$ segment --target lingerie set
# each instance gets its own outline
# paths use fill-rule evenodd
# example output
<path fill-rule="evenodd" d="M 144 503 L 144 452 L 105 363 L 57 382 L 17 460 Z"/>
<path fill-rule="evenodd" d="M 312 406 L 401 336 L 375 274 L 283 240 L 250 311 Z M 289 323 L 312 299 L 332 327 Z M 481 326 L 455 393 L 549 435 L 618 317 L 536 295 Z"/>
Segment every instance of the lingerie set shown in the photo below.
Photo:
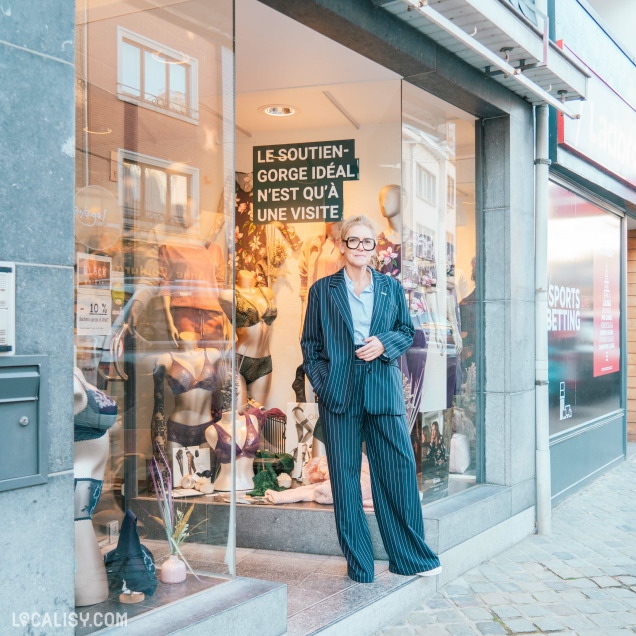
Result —
<path fill-rule="evenodd" d="M 173 395 L 177 396 L 195 389 L 201 389 L 211 392 L 220 389 L 218 371 L 210 361 L 207 354 L 207 350 L 204 350 L 205 360 L 201 372 L 197 378 L 170 353 L 172 360 L 170 371 L 165 377 Z M 200 424 L 194 426 L 176 422 L 169 418 L 167 422 L 167 441 L 175 442 L 183 446 L 198 446 L 205 443 L 205 430 L 213 423 L 211 421 Z"/>
<path fill-rule="evenodd" d="M 237 460 L 241 458 L 247 458 L 254 460 L 260 444 L 260 436 L 252 421 L 253 416 L 246 414 L 246 436 L 244 444 L 242 448 L 235 444 L 235 454 Z M 229 464 L 231 461 L 231 450 L 232 436 L 219 424 L 215 422 L 211 424 L 217 430 L 218 439 L 215 450 L 218 462 L 222 464 Z"/>
<path fill-rule="evenodd" d="M 76 375 L 86 392 L 87 398 L 87 405 L 84 410 L 74 416 L 74 441 L 79 442 L 97 439 L 105 435 L 109 428 L 114 425 L 117 417 L 117 404 L 110 396 L 93 386 L 83 381 L 80 377 Z M 75 521 L 90 520 L 101 495 L 103 481 L 90 478 L 74 478 L 75 500 L 74 517 Z"/>
<path fill-rule="evenodd" d="M 266 325 L 271 326 L 276 318 L 278 313 L 273 301 L 267 298 L 261 287 L 256 287 L 267 301 L 267 307 L 265 311 L 261 316 L 256 306 L 246 298 L 237 290 L 236 293 L 236 328 L 244 328 L 253 326 L 257 324 L 262 320 Z M 249 385 L 258 379 L 271 373 L 273 368 L 272 365 L 271 355 L 259 358 L 254 358 L 246 356 L 239 356 L 239 371 L 245 380 L 247 385 Z"/>

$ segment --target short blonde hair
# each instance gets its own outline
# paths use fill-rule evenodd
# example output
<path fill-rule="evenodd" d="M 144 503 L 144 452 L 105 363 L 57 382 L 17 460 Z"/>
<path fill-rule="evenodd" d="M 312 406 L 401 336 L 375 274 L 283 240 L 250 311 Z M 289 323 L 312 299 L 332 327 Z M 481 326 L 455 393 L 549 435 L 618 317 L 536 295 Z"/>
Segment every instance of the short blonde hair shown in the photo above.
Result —
<path fill-rule="evenodd" d="M 364 215 L 357 215 L 359 216 L 350 217 L 343 221 L 340 231 L 340 238 L 343 242 L 347 239 L 351 228 L 357 225 L 361 225 L 367 227 L 371 231 L 374 238 L 377 238 L 377 231 L 375 223 L 368 217 Z"/>

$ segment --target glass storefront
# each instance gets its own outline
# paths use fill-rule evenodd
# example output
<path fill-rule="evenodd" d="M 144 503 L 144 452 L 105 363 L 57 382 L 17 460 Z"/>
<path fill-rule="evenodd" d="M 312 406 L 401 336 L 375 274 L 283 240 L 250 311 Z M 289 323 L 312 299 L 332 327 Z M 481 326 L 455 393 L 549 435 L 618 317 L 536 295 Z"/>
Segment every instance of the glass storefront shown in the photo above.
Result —
<path fill-rule="evenodd" d="M 550 434 L 554 435 L 595 420 L 618 410 L 621 406 L 620 346 L 621 256 L 621 222 L 620 218 L 559 185 L 550 182 L 548 234 L 548 297 Z"/>
<path fill-rule="evenodd" d="M 407 415 L 424 503 L 475 485 L 479 462 L 478 264 L 475 177 L 475 119 L 405 82 L 394 73 L 255 1 L 161 0 L 145 11 L 125 0 L 81 0 L 77 4 L 76 183 L 76 373 L 80 394 L 89 394 L 102 423 L 99 437 L 84 440 L 79 431 L 85 408 L 76 416 L 76 456 L 86 463 L 85 483 L 75 489 L 91 499 L 90 513 L 80 517 L 87 544 L 105 553 L 116 548 L 115 526 L 131 528 L 131 509 L 141 539 L 158 566 L 194 542 L 210 550 L 192 559 L 186 594 L 236 575 L 236 507 L 277 506 L 290 512 L 300 506 L 331 511 L 321 498 L 325 460 L 315 395 L 303 372 L 299 341 L 310 284 L 343 266 L 338 243 L 341 218 L 366 213 L 378 226 L 376 269 L 401 281 L 416 331 L 413 347 L 400 359 Z M 170 509 L 173 527 L 189 514 L 187 543 L 168 539 L 161 508 Z M 105 576 L 96 560 L 84 579 L 101 578 L 101 586 L 77 604 L 94 604 L 104 592 Z M 295 532 L 282 521 L 271 533 Z"/>
<path fill-rule="evenodd" d="M 77 560 L 76 604 L 89 605 L 120 593 L 123 579 L 129 589 L 146 591 L 141 607 L 167 601 L 154 592 L 149 555 L 136 547 L 135 530 L 158 566 L 183 550 L 182 539 L 216 545 L 221 556 L 207 559 L 196 578 L 188 573 L 187 594 L 221 583 L 224 579 L 203 574 L 225 574 L 234 570 L 232 516 L 226 503 L 212 532 L 200 509 L 185 495 L 207 496 L 216 475 L 217 491 L 229 499 L 231 459 L 213 455 L 209 442 L 236 437 L 232 372 L 234 354 L 233 310 L 234 58 L 232 1 L 157 2 L 152 9 L 139 10 L 134 2 L 89 0 L 77 2 L 76 95 L 76 395 L 88 395 L 88 406 L 75 419 L 76 527 Z M 135 589 L 133 573 L 140 563 L 146 564 L 150 581 L 140 580 Z M 108 576 L 94 557 L 97 541 L 105 554 Z M 94 434 L 84 433 L 96 417 L 102 423 Z"/>
<path fill-rule="evenodd" d="M 416 332 L 413 345 L 403 358 L 403 368 L 414 448 L 421 471 L 421 487 L 424 501 L 430 501 L 475 484 L 478 459 L 477 360 L 477 245 L 475 203 L 475 126 L 473 118 L 405 82 L 402 94 L 402 211 L 398 221 L 388 219 L 387 227 L 380 236 L 379 253 L 382 272 L 400 277 L 408 300 Z M 401 230 L 401 245 L 393 246 L 390 237 Z"/>

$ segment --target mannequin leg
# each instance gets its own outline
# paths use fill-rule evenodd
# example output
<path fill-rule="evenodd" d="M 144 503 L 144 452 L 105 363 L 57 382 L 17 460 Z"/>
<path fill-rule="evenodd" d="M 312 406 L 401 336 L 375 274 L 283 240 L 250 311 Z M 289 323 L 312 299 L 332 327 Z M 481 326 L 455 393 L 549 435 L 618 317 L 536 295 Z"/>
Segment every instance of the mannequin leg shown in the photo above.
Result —
<path fill-rule="evenodd" d="M 82 484 L 103 482 L 105 468 L 109 450 L 109 434 L 107 433 L 96 439 L 75 442 L 75 460 L 74 464 L 76 513 L 75 518 L 75 605 L 84 606 L 101 602 L 107 599 L 109 590 L 105 567 L 91 520 L 93 509 L 97 502 L 93 499 L 82 497 L 83 488 L 78 487 L 78 479 Z"/>
<path fill-rule="evenodd" d="M 304 370 L 301 364 L 296 370 L 295 378 L 292 384 L 292 389 L 296 396 L 296 401 L 300 403 L 304 403 L 308 400 L 306 399 L 305 380 L 305 375 Z"/>
<path fill-rule="evenodd" d="M 265 405 L 268 398 L 271 385 L 272 374 L 270 373 L 259 378 L 247 386 L 247 391 L 248 395 L 261 405 Z"/>

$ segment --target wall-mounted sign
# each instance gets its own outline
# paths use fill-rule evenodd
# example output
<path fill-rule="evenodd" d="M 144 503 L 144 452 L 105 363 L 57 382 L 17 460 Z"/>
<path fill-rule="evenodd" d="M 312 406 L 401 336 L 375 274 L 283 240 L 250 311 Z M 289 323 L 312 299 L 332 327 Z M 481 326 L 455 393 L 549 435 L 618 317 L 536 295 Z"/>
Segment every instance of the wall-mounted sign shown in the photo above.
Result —
<path fill-rule="evenodd" d="M 253 205 L 253 221 L 256 226 L 275 222 L 290 223 L 325 221 L 329 222 L 343 220 L 343 181 L 359 179 L 359 164 L 355 154 L 355 139 L 266 146 L 255 146 L 253 150 L 254 182 Z"/>
<path fill-rule="evenodd" d="M 614 175 L 631 186 L 636 188 L 636 111 L 588 67 L 592 75 L 587 82 L 587 99 L 580 103 L 580 119 L 574 120 L 564 117 L 560 111 L 557 115 L 558 127 L 558 143 L 569 150 L 582 156 L 602 169 Z M 567 46 L 561 46 L 574 54 Z"/>
<path fill-rule="evenodd" d="M 74 215 L 75 213 L 75 233 L 78 241 L 91 249 L 108 249 L 121 237 L 123 218 L 121 209 L 115 196 L 108 190 L 100 186 L 92 186 L 83 187 L 76 193 Z"/>
<path fill-rule="evenodd" d="M 112 262 L 109 257 L 82 253 L 77 253 L 77 289 L 76 312 L 76 335 L 106 335 L 110 332 L 112 307 L 111 288 L 111 268 Z"/>

